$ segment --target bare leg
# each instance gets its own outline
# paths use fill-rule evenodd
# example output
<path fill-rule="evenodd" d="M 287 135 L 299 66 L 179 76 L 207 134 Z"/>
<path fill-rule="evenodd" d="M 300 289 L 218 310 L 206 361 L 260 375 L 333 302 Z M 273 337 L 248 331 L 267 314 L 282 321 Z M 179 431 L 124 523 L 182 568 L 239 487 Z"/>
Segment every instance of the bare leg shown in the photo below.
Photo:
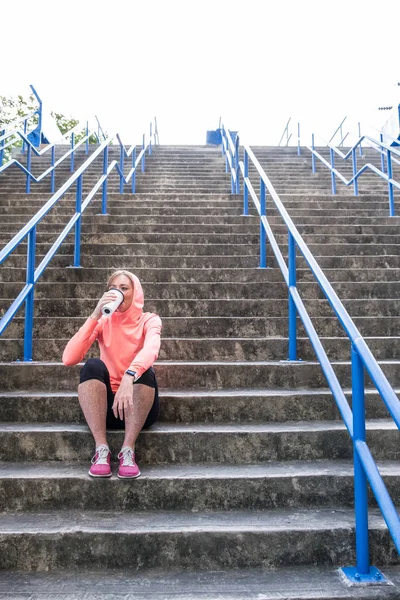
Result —
<path fill-rule="evenodd" d="M 102 444 L 108 445 L 106 437 L 107 392 L 106 385 L 102 382 L 95 379 L 91 379 L 81 383 L 78 387 L 78 391 L 79 401 L 87 423 L 91 431 L 95 441 L 96 447 Z"/>
<path fill-rule="evenodd" d="M 123 444 L 123 447 L 128 446 L 134 450 L 136 440 L 144 424 L 153 404 L 155 395 L 155 389 L 140 383 L 133 385 L 133 413 L 125 414 L 125 436 Z"/>

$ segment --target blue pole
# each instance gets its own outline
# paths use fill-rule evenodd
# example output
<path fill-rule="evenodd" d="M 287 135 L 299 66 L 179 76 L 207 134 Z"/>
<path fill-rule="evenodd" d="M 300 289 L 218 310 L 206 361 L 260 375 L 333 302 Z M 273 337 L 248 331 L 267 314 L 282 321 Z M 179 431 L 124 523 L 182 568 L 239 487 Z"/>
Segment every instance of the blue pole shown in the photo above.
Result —
<path fill-rule="evenodd" d="M 136 170 L 135 166 L 136 160 L 136 147 L 134 147 L 134 149 L 132 153 L 132 168 L 134 168 L 135 169 L 132 175 L 132 186 L 131 191 L 134 195 L 135 191 L 136 185 Z"/>
<path fill-rule="evenodd" d="M 75 136 L 74 131 L 71 135 L 71 145 L 72 151 L 70 159 L 70 171 L 73 172 L 74 170 L 74 154 L 75 140 Z"/>
<path fill-rule="evenodd" d="M 152 121 L 150 124 L 150 132 L 149 149 L 149 154 L 152 154 Z"/>
<path fill-rule="evenodd" d="M 237 134 L 235 142 L 235 158 L 234 165 L 235 163 L 236 183 L 236 188 L 235 192 L 236 194 L 240 194 L 240 179 L 239 158 L 239 137 Z"/>
<path fill-rule="evenodd" d="M 330 148 L 331 171 L 331 176 L 332 194 L 335 195 L 336 193 L 336 186 L 335 175 L 333 170 L 334 168 L 334 152 L 333 148 Z"/>
<path fill-rule="evenodd" d="M 365 574 L 369 573 L 369 552 L 368 529 L 368 510 L 367 481 L 366 476 L 354 445 L 354 483 L 355 505 L 356 537 L 356 551 L 357 569 L 360 574 Z M 354 432 L 353 437 L 353 442 L 358 440 L 365 441 L 365 407 L 364 384 L 364 369 L 363 364 L 354 346 L 352 345 L 351 355 L 352 361 L 352 399 L 353 421 Z"/>
<path fill-rule="evenodd" d="M 312 156 L 312 173 L 316 173 L 316 162 L 314 153 L 313 151 Z M 312 134 L 312 150 L 314 151 L 315 149 L 314 138 L 314 134 Z"/>
<path fill-rule="evenodd" d="M 55 190 L 55 171 L 54 167 L 55 161 L 55 147 L 53 144 L 51 151 L 51 159 L 52 163 L 51 163 L 53 168 L 51 174 L 51 193 L 53 194 Z"/>
<path fill-rule="evenodd" d="M 124 189 L 124 156 L 125 150 L 123 146 L 121 144 L 120 149 L 120 183 L 119 190 L 121 194 L 123 193 Z"/>
<path fill-rule="evenodd" d="M 291 295 L 290 290 L 291 287 L 296 288 L 296 244 L 293 236 L 289 231 L 288 236 L 288 260 L 289 280 L 289 360 L 297 361 L 297 313 L 294 301 Z"/>
<path fill-rule="evenodd" d="M 107 195 L 108 179 L 106 178 L 103 183 L 102 188 L 102 213 L 103 215 L 107 214 Z M 103 154 L 103 175 L 107 175 L 108 163 L 108 147 L 107 145 L 104 149 Z"/>
<path fill-rule="evenodd" d="M 25 119 L 24 122 L 24 128 L 23 133 L 24 131 L 24 135 L 26 138 L 27 128 L 27 119 Z M 23 139 L 22 152 L 23 153 L 25 153 L 26 145 L 25 139 L 24 141 Z"/>
<path fill-rule="evenodd" d="M 244 203 L 243 214 L 244 216 L 248 216 L 249 212 L 248 201 L 248 189 L 246 181 L 244 181 Z M 244 176 L 246 180 L 248 177 L 249 163 L 247 150 L 244 150 Z"/>
<path fill-rule="evenodd" d="M 353 147 L 352 152 L 352 164 L 353 172 L 353 176 L 354 178 L 357 172 L 357 164 L 356 151 Z M 354 195 L 358 197 L 358 180 L 356 177 L 353 184 L 354 186 Z"/>
<path fill-rule="evenodd" d="M 359 121 L 358 123 L 358 133 L 360 139 L 361 137 L 361 126 Z M 362 144 L 360 141 L 359 148 L 359 155 L 362 156 Z"/>
<path fill-rule="evenodd" d="M 381 148 L 381 169 L 384 174 L 386 172 L 385 168 L 385 164 L 383 148 Z M 383 145 L 383 135 L 381 132 L 380 137 L 380 141 Z"/>
<path fill-rule="evenodd" d="M 266 232 L 261 219 L 260 220 L 260 268 L 266 268 L 267 259 L 266 248 Z M 266 189 L 265 184 L 262 178 L 260 178 L 260 208 L 261 216 L 266 216 Z"/>
<path fill-rule="evenodd" d="M 3 164 L 4 150 L 5 140 L 1 140 L 0 143 L 0 168 Z M 5 133 L 5 129 L 4 129 L 0 131 L 0 137 L 2 137 Z"/>
<path fill-rule="evenodd" d="M 74 259 L 74 267 L 80 267 L 80 248 L 81 226 L 81 217 L 82 195 L 82 181 L 83 175 L 80 175 L 77 180 L 76 193 L 76 212 L 80 215 L 75 225 L 75 236 Z"/>
<path fill-rule="evenodd" d="M 26 193 L 29 194 L 30 194 L 30 182 L 31 162 L 31 146 L 32 145 L 28 144 L 27 161 L 27 167 L 26 167 L 28 172 L 26 180 Z"/>
<path fill-rule="evenodd" d="M 32 284 L 32 288 L 25 301 L 25 317 L 24 340 L 24 361 L 32 361 L 32 349 L 33 327 L 34 301 L 34 282 L 35 260 L 36 238 L 36 227 L 34 227 L 28 235 L 27 248 L 27 261 L 26 284 Z"/>
<path fill-rule="evenodd" d="M 393 189 L 393 185 L 391 182 L 393 174 L 392 171 L 392 165 L 391 152 L 388 148 L 387 153 L 387 166 L 388 184 L 389 198 L 389 202 L 390 216 L 395 216 L 394 198 Z"/>
<path fill-rule="evenodd" d="M 300 142 L 300 124 L 298 121 L 298 148 L 297 153 L 299 157 L 301 155 Z"/>
<path fill-rule="evenodd" d="M 141 164 L 141 169 L 142 173 L 145 172 L 145 151 L 144 153 L 145 145 L 145 135 L 143 134 L 142 148 L 143 152 Z"/>
<path fill-rule="evenodd" d="M 89 129 L 88 120 L 86 123 L 86 141 L 85 145 L 86 151 L 85 149 L 87 155 L 89 151 Z"/>

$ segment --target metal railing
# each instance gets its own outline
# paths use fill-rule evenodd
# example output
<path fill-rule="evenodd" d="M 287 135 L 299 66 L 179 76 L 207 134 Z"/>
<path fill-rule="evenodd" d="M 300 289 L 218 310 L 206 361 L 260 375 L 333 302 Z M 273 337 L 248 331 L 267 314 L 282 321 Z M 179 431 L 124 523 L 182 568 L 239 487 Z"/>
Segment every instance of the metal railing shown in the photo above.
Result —
<path fill-rule="evenodd" d="M 59 160 L 55 161 L 55 154 L 56 144 L 50 144 L 41 150 L 37 150 L 27 137 L 21 131 L 17 131 L 18 136 L 22 139 L 27 148 L 26 167 L 16 159 L 10 159 L 7 163 L 0 167 L 0 174 L 5 171 L 13 165 L 19 168 L 22 172 L 26 174 L 26 193 L 29 194 L 31 190 L 31 181 L 38 183 L 42 181 L 47 175 L 50 175 L 50 192 L 54 194 L 55 188 L 55 170 L 66 158 L 70 157 L 70 169 L 72 173 L 74 169 L 74 159 L 76 149 L 85 143 L 86 148 L 85 150 L 88 155 L 89 147 L 89 138 L 96 132 L 89 132 L 88 125 L 86 125 L 84 138 L 79 141 L 75 146 L 75 138 L 76 128 L 71 129 L 71 149 L 66 152 Z M 36 177 L 31 171 L 32 165 L 32 152 L 37 156 L 42 156 L 48 152 L 51 152 L 51 166 Z M 82 126 L 79 126 L 78 132 L 82 130 Z M 5 137 L 9 134 L 5 134 Z"/>
<path fill-rule="evenodd" d="M 39 105 L 38 109 L 27 115 L 16 119 L 9 124 L 8 129 L 4 126 L 0 131 L 0 168 L 3 164 L 4 156 L 4 151 L 8 148 L 13 146 L 17 143 L 21 143 L 17 133 L 22 130 L 23 135 L 29 139 L 34 146 L 39 146 L 41 137 L 42 125 L 42 101 L 34 87 L 31 84 L 30 87 Z M 36 120 L 31 124 L 35 127 L 28 132 L 28 123 L 33 117 L 37 117 L 37 123 Z M 22 148 L 22 152 L 24 152 L 26 147 L 26 142 L 23 140 Z"/>
<path fill-rule="evenodd" d="M 289 125 L 291 121 L 291 117 L 290 117 L 287 122 L 279 142 L 277 146 L 281 146 L 282 142 L 285 137 L 285 133 L 286 135 L 286 141 L 285 146 L 287 147 L 289 144 L 290 140 L 292 136 L 292 133 L 289 134 Z M 297 152 L 299 156 L 301 154 L 300 139 L 300 124 L 298 121 L 297 126 Z"/>
<path fill-rule="evenodd" d="M 396 425 L 400 429 L 400 402 L 378 363 L 295 226 L 269 179 L 249 146 L 243 145 L 244 154 L 243 160 L 239 160 L 239 135 L 234 145 L 228 130 L 222 125 L 223 152 L 229 155 L 227 159 L 231 176 L 232 193 L 240 194 L 240 175 L 243 181 L 244 215 L 249 215 L 248 199 L 250 195 L 260 217 L 260 268 L 266 268 L 267 240 L 271 246 L 288 288 L 289 306 L 288 322 L 289 338 L 289 361 L 297 361 L 297 314 L 301 319 L 353 443 L 354 460 L 355 513 L 356 535 L 356 552 L 357 566 L 343 568 L 345 575 L 354 582 L 383 581 L 385 577 L 374 567 L 370 567 L 368 537 L 368 509 L 367 482 L 369 482 L 398 552 L 400 553 L 400 519 L 366 442 L 364 372 L 367 371 Z M 352 410 L 303 303 L 297 287 L 296 252 L 297 247 L 301 253 L 351 342 L 352 402 Z M 266 204 L 267 192 L 274 203 L 288 230 L 288 263 L 287 265 L 266 216 Z M 249 178 L 249 160 L 253 164 L 260 178 L 260 196 L 259 199 Z"/>
<path fill-rule="evenodd" d="M 109 138 L 102 143 L 76 172 L 61 187 L 0 252 L 0 266 L 23 241 L 27 239 L 26 283 L 24 287 L 0 320 L 0 336 L 4 332 L 24 302 L 25 304 L 24 350 L 24 361 L 32 361 L 33 329 L 34 298 L 35 286 L 44 271 L 70 232 L 75 228 L 74 249 L 74 262 L 73 267 L 80 267 L 81 253 L 81 222 L 83 213 L 98 191 L 102 188 L 102 205 L 101 214 L 107 215 L 107 199 L 108 177 L 115 168 L 126 183 L 133 177 L 139 163 L 143 160 L 142 164 L 144 169 L 144 155 L 154 141 L 152 137 L 145 145 L 144 138 L 142 149 L 126 179 L 123 173 L 123 165 L 114 159 L 108 166 L 108 148 L 113 139 Z M 36 234 L 37 226 L 49 212 L 74 185 L 76 186 L 75 200 L 75 211 L 36 269 Z M 101 176 L 83 200 L 83 177 L 88 168 L 102 153 L 103 157 L 103 172 Z M 133 153 L 133 145 L 127 153 Z"/>
<path fill-rule="evenodd" d="M 385 144 L 381 141 L 376 140 L 367 135 L 361 136 L 351 149 L 345 154 L 336 147 L 328 143 L 330 154 L 330 163 L 315 149 L 315 137 L 313 133 L 311 147 L 305 146 L 312 154 L 312 172 L 316 174 L 316 163 L 315 159 L 318 158 L 331 172 L 331 184 L 332 194 L 336 195 L 336 176 L 347 186 L 354 184 L 354 195 L 358 196 L 358 179 L 365 171 L 370 170 L 386 181 L 388 184 L 389 216 L 395 216 L 394 195 L 394 187 L 400 189 L 400 183 L 393 179 L 392 154 L 400 158 L 400 151 L 393 148 Z M 357 147 L 361 147 L 362 141 L 366 141 L 381 153 L 381 170 L 371 163 L 366 164 L 358 170 L 356 153 Z M 352 161 L 352 165 L 353 177 L 348 180 L 335 168 L 335 154 L 339 155 L 342 159 L 346 160 L 351 157 Z M 386 156 L 386 173 L 385 171 L 384 156 Z"/>

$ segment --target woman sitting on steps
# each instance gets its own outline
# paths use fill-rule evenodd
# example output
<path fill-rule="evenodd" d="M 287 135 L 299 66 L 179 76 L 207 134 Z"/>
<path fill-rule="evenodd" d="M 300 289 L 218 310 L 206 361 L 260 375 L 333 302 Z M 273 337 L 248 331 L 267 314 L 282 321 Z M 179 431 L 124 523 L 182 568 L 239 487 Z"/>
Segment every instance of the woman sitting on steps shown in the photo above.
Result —
<path fill-rule="evenodd" d="M 108 477 L 112 475 L 110 463 L 111 455 L 106 436 L 106 429 L 125 429 L 125 436 L 121 451 L 118 455 L 119 463 L 118 478 L 137 478 L 141 473 L 135 461 L 135 442 L 141 430 L 149 427 L 157 420 L 159 412 L 158 390 L 153 365 L 158 356 L 160 345 L 161 320 L 157 314 L 143 312 L 144 296 L 139 279 L 129 271 L 119 269 L 109 278 L 107 291 L 102 296 L 92 314 L 68 343 L 63 354 L 63 363 L 68 366 L 75 365 L 81 361 L 96 339 L 100 348 L 100 358 L 89 359 L 81 370 L 78 391 L 80 405 L 95 441 L 96 449 L 89 472 L 91 477 Z M 102 315 L 102 309 L 120 296 L 117 290 L 123 293 L 122 302 L 114 312 L 108 316 Z"/>

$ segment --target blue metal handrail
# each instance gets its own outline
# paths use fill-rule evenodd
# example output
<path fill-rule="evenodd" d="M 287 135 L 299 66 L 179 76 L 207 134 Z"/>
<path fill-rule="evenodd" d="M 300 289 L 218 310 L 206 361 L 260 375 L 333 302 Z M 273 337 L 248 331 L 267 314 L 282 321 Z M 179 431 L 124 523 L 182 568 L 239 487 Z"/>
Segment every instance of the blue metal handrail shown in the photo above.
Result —
<path fill-rule="evenodd" d="M 284 145 L 288 146 L 291 138 L 292 137 L 292 133 L 291 132 L 289 136 L 289 125 L 291 121 L 291 117 L 290 117 L 287 122 L 285 128 L 279 141 L 278 146 L 281 146 L 282 141 L 286 132 L 286 144 Z M 297 126 L 297 143 L 298 155 L 302 154 L 301 153 L 300 140 L 300 124 L 298 121 Z"/>
<path fill-rule="evenodd" d="M 31 190 L 31 181 L 38 183 L 44 179 L 47 175 L 51 174 L 50 189 L 51 193 L 54 193 L 55 183 L 55 168 L 62 163 L 66 158 L 71 157 L 70 170 L 74 171 L 74 158 L 75 150 L 85 142 L 87 155 L 89 148 L 88 144 L 91 133 L 86 128 L 86 133 L 85 137 L 81 139 L 79 143 L 75 145 L 74 138 L 74 130 L 71 134 L 71 149 L 66 152 L 61 158 L 55 161 L 55 144 L 50 144 L 41 150 L 37 150 L 27 137 L 21 131 L 17 131 L 19 137 L 23 140 L 27 147 L 27 158 L 26 167 L 15 159 L 11 159 L 4 165 L 0 167 L 0 174 L 9 168 L 14 165 L 26 174 L 26 193 L 29 194 Z M 51 166 L 36 178 L 31 171 L 31 166 L 32 150 L 36 156 L 41 156 L 51 151 Z"/>
<path fill-rule="evenodd" d="M 23 123 L 23 134 L 26 136 L 31 136 L 33 145 L 39 146 L 40 142 L 42 126 L 42 101 L 33 85 L 29 85 L 38 102 L 39 108 L 29 114 L 15 120 L 10 124 L 13 129 L 9 129 L 3 128 L 0 132 L 0 168 L 3 164 L 4 150 L 8 147 L 16 143 L 17 139 L 12 139 L 12 135 L 17 133 L 20 126 L 16 129 L 14 125 Z M 38 122 L 32 131 L 28 132 L 28 121 L 36 114 L 38 118 Z M 9 143 L 5 145 L 4 139 L 11 136 L 11 139 Z M 22 151 L 25 152 L 25 142 L 23 142 Z"/>
<path fill-rule="evenodd" d="M 115 169 L 123 177 L 119 162 L 114 159 L 108 166 L 108 150 L 112 139 L 108 137 L 93 153 L 30 220 L 12 239 L 0 252 L 0 266 L 27 237 L 27 255 L 26 284 L 0 320 L 0 336 L 4 332 L 21 306 L 25 301 L 24 356 L 24 361 L 32 361 L 34 296 L 35 285 L 71 230 L 75 227 L 74 256 L 74 267 L 79 268 L 81 255 L 80 247 L 81 243 L 81 221 L 83 213 L 98 191 L 102 187 L 102 207 L 101 214 L 107 215 L 107 187 L 109 174 Z M 36 269 L 36 230 L 37 226 L 47 214 L 59 201 L 71 187 L 76 184 L 76 201 L 75 212 Z M 100 154 L 103 154 L 103 173 L 84 200 L 82 196 L 83 182 L 83 175 Z M 143 154 L 149 147 L 150 141 L 142 150 L 135 162 L 134 166 L 124 180 L 126 184 L 134 174 Z M 133 147 L 127 152 L 132 152 Z"/>
<path fill-rule="evenodd" d="M 328 146 L 340 130 L 340 140 L 338 146 L 344 145 L 343 144 L 344 140 L 348 137 L 349 133 L 349 131 L 343 138 L 343 130 L 342 132 L 343 124 L 347 118 L 347 116 L 345 116 L 329 140 L 327 144 Z"/>
<path fill-rule="evenodd" d="M 244 215 L 248 215 L 248 195 L 250 194 L 260 218 L 260 268 L 266 268 L 266 242 L 269 241 L 289 290 L 289 361 L 297 361 L 297 315 L 300 316 L 347 429 L 353 441 L 354 457 L 356 544 L 357 567 L 343 569 L 346 575 L 357 582 L 362 582 L 384 578 L 375 567 L 369 567 L 368 522 L 367 482 L 369 482 L 397 549 L 400 554 L 400 520 L 397 512 L 366 442 L 366 436 L 364 396 L 364 370 L 366 369 L 370 377 L 398 428 L 400 428 L 400 402 L 383 372 L 366 343 L 298 231 L 266 174 L 249 146 L 244 145 L 244 161 L 238 159 L 239 137 L 237 135 L 235 149 L 236 155 L 232 155 L 228 161 L 231 166 L 231 176 L 236 194 L 240 192 L 239 178 L 242 174 L 244 185 Z M 304 305 L 297 288 L 296 275 L 296 247 L 298 247 L 321 289 L 324 293 L 351 342 L 352 386 L 352 411 L 341 386 Z M 288 230 L 288 266 L 286 263 L 266 217 L 266 196 L 268 191 Z M 249 158 L 255 167 L 260 177 L 260 200 L 257 195 L 249 179 Z M 223 126 L 222 138 L 229 140 L 230 133 Z M 225 145 L 231 151 L 233 144 L 232 140 Z"/>
<path fill-rule="evenodd" d="M 393 154 L 400 157 L 400 152 L 378 140 L 366 135 L 360 137 L 350 150 L 345 154 L 336 147 L 332 145 L 328 144 L 330 151 L 330 163 L 316 151 L 313 133 L 311 147 L 305 146 L 312 154 L 312 172 L 316 173 L 316 167 L 315 158 L 318 158 L 331 172 L 331 182 L 332 194 L 336 195 L 336 184 L 335 175 L 347 186 L 353 184 L 354 188 L 354 195 L 358 196 L 358 179 L 365 171 L 370 170 L 388 182 L 389 210 L 389 216 L 395 216 L 394 195 L 394 187 L 400 189 L 400 183 L 393 179 L 392 158 Z M 361 169 L 357 170 L 357 166 L 356 149 L 361 145 L 364 140 L 375 145 L 386 154 L 386 163 L 387 175 L 386 173 L 382 155 L 382 171 L 375 166 L 370 163 L 365 164 Z M 346 160 L 351 156 L 352 160 L 353 176 L 349 181 L 335 168 L 335 153 L 339 155 L 342 159 Z"/>

